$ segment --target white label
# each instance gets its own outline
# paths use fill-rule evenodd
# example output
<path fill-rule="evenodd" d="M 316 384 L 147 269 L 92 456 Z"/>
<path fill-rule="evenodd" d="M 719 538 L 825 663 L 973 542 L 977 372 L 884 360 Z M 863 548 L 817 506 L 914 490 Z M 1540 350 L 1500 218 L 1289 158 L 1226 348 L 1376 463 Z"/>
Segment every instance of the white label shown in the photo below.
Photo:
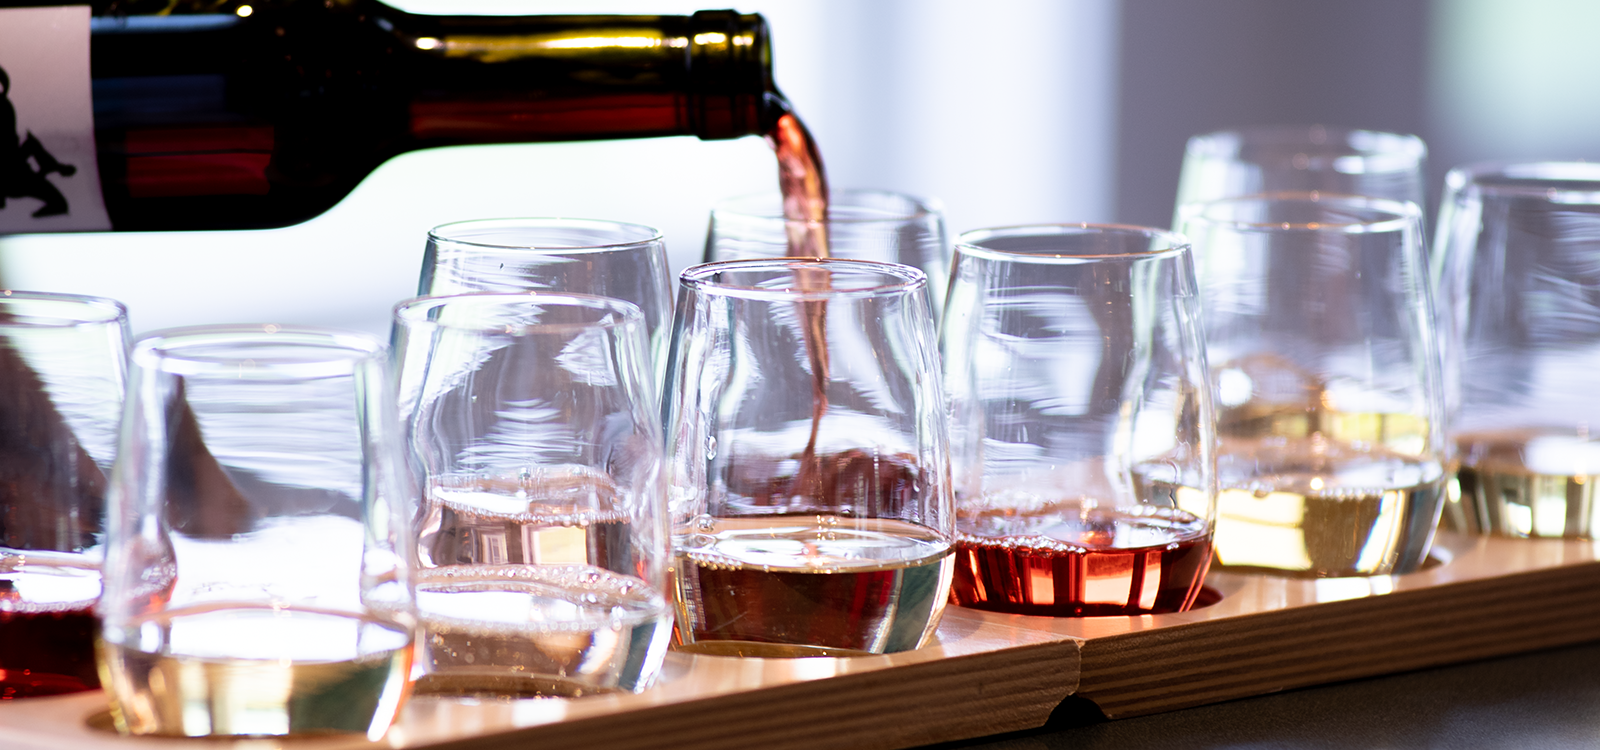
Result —
<path fill-rule="evenodd" d="M 88 6 L 0 9 L 0 233 L 110 230 L 111 226 L 101 195 L 94 140 L 89 38 L 90 10 Z"/>

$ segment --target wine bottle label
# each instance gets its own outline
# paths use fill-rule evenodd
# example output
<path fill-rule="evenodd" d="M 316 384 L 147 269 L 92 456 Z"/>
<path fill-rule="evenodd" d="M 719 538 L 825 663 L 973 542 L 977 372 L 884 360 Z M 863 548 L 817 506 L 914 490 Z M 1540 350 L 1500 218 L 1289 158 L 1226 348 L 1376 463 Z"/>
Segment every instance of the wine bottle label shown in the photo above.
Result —
<path fill-rule="evenodd" d="M 90 7 L 78 6 L 0 9 L 0 233 L 110 230 L 111 224 L 103 202 L 96 158 L 90 73 Z"/>

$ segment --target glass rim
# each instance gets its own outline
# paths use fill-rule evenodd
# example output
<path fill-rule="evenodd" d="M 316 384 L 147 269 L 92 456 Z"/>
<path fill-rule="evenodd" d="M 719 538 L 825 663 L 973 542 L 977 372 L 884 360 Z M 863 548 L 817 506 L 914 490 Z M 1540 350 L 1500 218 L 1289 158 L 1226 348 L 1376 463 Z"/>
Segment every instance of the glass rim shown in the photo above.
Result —
<path fill-rule="evenodd" d="M 843 207 L 860 205 L 847 199 L 866 196 L 883 197 L 904 201 L 911 207 L 909 211 L 886 216 L 829 218 L 822 220 L 829 224 L 844 225 L 865 225 L 904 222 L 942 215 L 943 209 L 938 200 L 885 189 L 867 188 L 848 188 L 830 191 L 829 200 L 830 208 L 836 206 Z M 784 214 L 781 194 L 776 191 L 763 191 L 721 199 L 714 204 L 711 210 L 713 221 L 719 216 L 764 222 L 808 224 L 820 223 L 815 219 L 791 219 Z M 776 204 L 776 214 L 772 211 Z"/>
<path fill-rule="evenodd" d="M 39 329 L 88 327 L 120 323 L 126 325 L 127 311 L 125 304 L 112 298 L 65 293 L 22 291 L 5 289 L 0 291 L 0 308 L 10 307 L 12 302 L 43 302 L 59 304 L 64 311 L 73 311 L 81 314 L 50 316 L 57 319 L 50 322 L 31 322 L 23 320 L 0 320 L 0 328 L 28 328 Z"/>
<path fill-rule="evenodd" d="M 679 282 L 682 287 L 699 293 L 719 296 L 774 301 L 849 299 L 893 296 L 926 290 L 927 276 L 915 267 L 890 262 L 837 258 L 780 257 L 718 261 L 691 266 L 679 274 Z M 777 289 L 726 283 L 710 278 L 716 274 L 738 270 L 786 269 L 793 272 L 807 266 L 838 267 L 842 270 L 852 270 L 877 274 L 890 281 L 874 285 L 844 288 L 810 289 L 787 288 Z"/>
<path fill-rule="evenodd" d="M 1286 191 L 1233 197 L 1187 204 L 1180 208 L 1180 223 L 1186 230 L 1191 222 L 1208 226 L 1229 228 L 1237 232 L 1275 233 L 1282 232 L 1301 232 L 1355 234 L 1374 234 L 1401 231 L 1409 227 L 1420 228 L 1421 210 L 1415 203 L 1373 197 L 1312 191 Z M 1250 221 L 1213 216 L 1212 211 L 1240 205 L 1273 203 L 1284 204 L 1304 204 L 1369 211 L 1380 215 L 1368 220 L 1288 222 Z"/>
<path fill-rule="evenodd" d="M 308 379 L 354 375 L 363 363 L 375 361 L 385 354 L 387 348 L 373 335 L 350 330 L 306 325 L 267 324 L 204 325 L 162 329 L 139 336 L 130 348 L 130 360 L 136 366 L 160 372 L 185 376 L 227 373 L 246 380 L 246 373 L 258 376 L 271 374 L 298 379 Z M 250 356 L 250 350 L 281 350 L 286 346 L 302 348 L 308 356 L 294 358 Z M 198 347 L 230 346 L 228 355 L 193 353 Z M 317 351 L 325 352 L 324 356 L 311 356 Z"/>
<path fill-rule="evenodd" d="M 1328 149 L 1342 144 L 1348 147 L 1349 153 L 1341 153 L 1336 158 L 1353 158 L 1360 161 L 1360 168 L 1343 171 L 1354 174 L 1365 174 L 1399 172 L 1418 167 L 1427 155 L 1426 144 L 1418 135 L 1314 123 L 1297 125 L 1293 124 L 1258 125 L 1231 128 L 1195 135 L 1186 142 L 1185 156 L 1230 158 L 1236 156 L 1245 142 L 1274 147 L 1291 147 L 1302 146 L 1312 149 Z M 1358 142 L 1363 139 L 1379 142 L 1383 145 L 1364 149 Z M 1331 150 L 1320 155 L 1331 155 Z"/>
<path fill-rule="evenodd" d="M 517 336 L 544 334 L 561 334 L 584 330 L 615 330 L 631 324 L 643 329 L 645 322 L 642 309 L 633 302 L 595 295 L 544 291 L 522 292 L 468 292 L 445 295 L 426 295 L 401 301 L 392 307 L 392 320 L 406 327 L 425 327 L 461 331 L 500 331 Z M 442 322 L 426 317 L 431 313 L 453 303 L 478 304 L 488 307 L 510 306 L 514 303 L 580 308 L 616 314 L 617 318 L 608 320 L 603 318 L 589 322 L 536 323 L 512 326 Z"/>
<path fill-rule="evenodd" d="M 511 217 L 461 220 L 437 225 L 428 231 L 428 242 L 504 251 L 524 251 L 532 253 L 580 253 L 613 251 L 664 242 L 664 234 L 661 230 L 644 224 L 604 219 L 549 217 Z M 523 243 L 508 243 L 459 238 L 447 235 L 450 231 L 474 228 L 516 228 L 637 230 L 638 238 L 577 245 L 562 245 L 540 246 Z"/>
<path fill-rule="evenodd" d="M 1600 203 L 1600 162 L 1539 160 L 1535 161 L 1497 161 L 1472 163 L 1455 167 L 1447 173 L 1445 182 L 1447 190 L 1460 192 L 1470 187 L 1478 191 L 1491 194 L 1548 198 L 1552 202 L 1577 203 Z M 1581 185 L 1590 186 L 1586 190 Z"/>
<path fill-rule="evenodd" d="M 1066 265 L 1115 260 L 1128 260 L 1173 257 L 1190 252 L 1192 243 L 1183 235 L 1173 231 L 1135 225 L 1081 222 L 1014 225 L 971 230 L 961 233 L 953 244 L 953 252 L 966 256 L 982 257 L 986 259 L 1028 263 Z M 1171 246 L 1159 249 L 1114 253 L 1095 253 L 1073 254 L 1023 251 L 985 247 L 976 243 L 990 239 L 1023 237 L 1082 236 L 1088 235 L 1105 236 L 1118 235 L 1141 236 L 1153 241 L 1164 240 Z"/>

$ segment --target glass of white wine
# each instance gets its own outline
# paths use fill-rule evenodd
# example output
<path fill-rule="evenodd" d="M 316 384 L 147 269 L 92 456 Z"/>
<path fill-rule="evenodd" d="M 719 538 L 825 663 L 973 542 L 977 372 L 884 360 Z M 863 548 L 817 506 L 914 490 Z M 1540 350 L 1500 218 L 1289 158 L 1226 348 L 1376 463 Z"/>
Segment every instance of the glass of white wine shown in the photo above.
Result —
<path fill-rule="evenodd" d="M 661 432 L 639 308 L 623 301 L 592 296 L 539 292 L 516 294 L 480 293 L 421 298 L 400 304 L 395 311 L 394 355 L 399 372 L 402 416 L 421 495 L 414 566 L 421 635 L 421 692 L 573 696 L 648 688 L 659 674 L 670 638 L 672 611 L 666 595 L 667 545 L 663 492 Z"/>
<path fill-rule="evenodd" d="M 414 623 L 407 526 L 413 501 L 404 476 L 381 343 L 362 334 L 269 325 L 174 329 L 144 336 L 132 346 L 130 382 L 110 491 L 100 656 L 116 728 L 127 734 L 214 736 L 356 733 L 375 740 L 385 733 L 409 691 Z"/>
<path fill-rule="evenodd" d="M 709 263 L 682 272 L 664 405 L 680 648 L 701 653 L 754 656 L 804 656 L 894 652 L 915 649 L 930 640 L 949 596 L 953 515 L 945 410 L 925 275 L 909 266 L 855 260 L 790 258 Z"/>
<path fill-rule="evenodd" d="M 1590 376 L 1600 362 L 1600 175 L 1600 163 L 1525 163 L 1477 165 L 1455 169 L 1448 176 L 1433 258 L 1447 333 L 1447 377 L 1460 493 L 1446 508 L 1446 525 L 1463 531 L 1517 537 L 1593 538 L 1600 529 L 1600 508 L 1594 493 L 1600 478 L 1600 396 Z"/>
<path fill-rule="evenodd" d="M 1438 346 L 1420 243 L 1419 212 L 1415 204 L 1321 193 L 1277 193 L 1188 206 L 1182 230 L 1193 242 L 1203 299 L 1208 356 L 1217 392 L 1219 501 L 1215 543 L 1220 564 L 1317 578 L 1413 572 L 1425 562 L 1445 497 L 1447 456 Z"/>

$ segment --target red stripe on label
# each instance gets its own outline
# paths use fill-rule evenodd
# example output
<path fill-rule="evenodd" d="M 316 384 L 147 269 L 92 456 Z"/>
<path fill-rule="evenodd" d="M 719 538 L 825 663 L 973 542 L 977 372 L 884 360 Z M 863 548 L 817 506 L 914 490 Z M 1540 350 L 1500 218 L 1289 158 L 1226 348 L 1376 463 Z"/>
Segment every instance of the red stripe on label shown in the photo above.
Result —
<path fill-rule="evenodd" d="M 131 197 L 142 198 L 212 195 L 265 195 L 271 187 L 264 173 L 271 159 L 270 153 L 234 153 L 172 154 L 153 156 L 131 156 L 127 161 L 127 186 Z"/>
<path fill-rule="evenodd" d="M 231 125 L 225 126 L 158 128 L 131 130 L 125 135 L 125 149 L 128 154 L 159 154 L 219 151 L 256 151 L 271 152 L 274 146 L 274 129 L 269 125 Z"/>
<path fill-rule="evenodd" d="M 420 139 L 515 140 L 521 138 L 581 134 L 585 137 L 601 137 L 607 135 L 642 135 L 687 132 L 687 115 L 678 96 L 671 94 L 646 94 L 550 102 L 524 101 L 500 102 L 457 101 L 424 101 L 411 103 L 411 135 Z"/>

